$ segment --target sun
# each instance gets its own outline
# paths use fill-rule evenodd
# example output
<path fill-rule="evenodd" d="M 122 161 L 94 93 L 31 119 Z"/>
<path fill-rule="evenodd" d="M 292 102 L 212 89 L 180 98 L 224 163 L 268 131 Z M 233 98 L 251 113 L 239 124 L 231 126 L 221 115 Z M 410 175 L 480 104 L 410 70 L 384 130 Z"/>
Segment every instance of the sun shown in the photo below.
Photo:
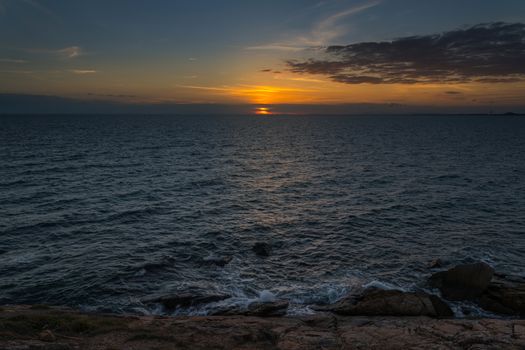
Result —
<path fill-rule="evenodd" d="M 255 114 L 260 115 L 270 115 L 272 114 L 270 110 L 270 108 L 266 107 L 256 107 L 255 110 Z"/>

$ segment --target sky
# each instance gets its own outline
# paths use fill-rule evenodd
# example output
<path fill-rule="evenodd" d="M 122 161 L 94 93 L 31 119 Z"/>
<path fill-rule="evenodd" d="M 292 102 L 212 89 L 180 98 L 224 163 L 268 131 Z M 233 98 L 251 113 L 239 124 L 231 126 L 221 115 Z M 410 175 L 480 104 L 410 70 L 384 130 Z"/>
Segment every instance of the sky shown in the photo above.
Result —
<path fill-rule="evenodd" d="M 488 112 L 525 111 L 525 0 L 270 0 L 260 1 L 234 0 L 93 0 L 89 1 L 37 0 L 0 0 L 0 102 L 16 111 L 35 109 L 45 105 L 58 105 L 73 101 L 83 108 L 90 104 L 95 109 L 147 106 L 162 111 L 182 105 L 195 111 L 211 106 L 239 106 L 259 114 L 349 111 L 349 105 L 356 111 Z"/>

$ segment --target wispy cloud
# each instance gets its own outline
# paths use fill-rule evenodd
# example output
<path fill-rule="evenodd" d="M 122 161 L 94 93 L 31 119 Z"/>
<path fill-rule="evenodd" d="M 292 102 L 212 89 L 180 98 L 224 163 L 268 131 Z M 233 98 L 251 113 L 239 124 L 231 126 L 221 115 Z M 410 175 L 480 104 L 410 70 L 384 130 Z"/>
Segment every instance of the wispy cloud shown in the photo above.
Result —
<path fill-rule="evenodd" d="M 58 16 L 51 10 L 47 7 L 41 4 L 40 1 L 34 0 L 0 0 L 0 15 L 4 15 L 11 11 L 8 9 L 13 5 L 17 5 L 19 4 L 28 7 L 48 16 L 53 18 L 54 20 L 58 20 Z"/>
<path fill-rule="evenodd" d="M 84 55 L 84 52 L 82 48 L 78 46 L 70 46 L 63 48 L 58 49 L 38 48 L 23 48 L 18 50 L 32 54 L 36 54 L 56 56 L 56 57 L 64 59 L 72 59 Z"/>
<path fill-rule="evenodd" d="M 440 34 L 400 38 L 390 42 L 368 42 L 352 44 L 344 46 L 330 46 L 323 50 L 322 56 L 301 61 L 291 60 L 286 62 L 291 72 L 324 75 L 333 81 L 348 84 L 391 84 L 444 83 L 450 84 L 475 82 L 482 83 L 507 83 L 525 80 L 525 24 L 490 23 L 447 32 Z"/>
<path fill-rule="evenodd" d="M 369 1 L 365 3 L 351 7 L 330 16 L 322 20 L 317 24 L 312 32 L 310 40 L 313 45 L 325 45 L 331 43 L 331 41 L 346 33 L 347 27 L 340 23 L 342 20 L 377 6 L 382 2 L 379 0 Z"/>
<path fill-rule="evenodd" d="M 55 18 L 57 17 L 56 14 L 47 7 L 43 5 L 38 1 L 34 0 L 18 0 L 26 4 L 39 11 Z"/>
<path fill-rule="evenodd" d="M 27 61 L 26 60 L 16 59 L 4 58 L 0 58 L 0 63 L 5 63 L 22 64 L 27 63 Z"/>
<path fill-rule="evenodd" d="M 310 47 L 316 47 L 329 45 L 336 39 L 347 33 L 348 29 L 347 23 L 342 23 L 345 19 L 358 14 L 381 4 L 383 0 L 375 0 L 362 3 L 332 14 L 315 23 L 311 29 L 303 35 L 286 40 L 271 43 L 246 47 L 246 50 L 292 51 L 300 51 Z M 320 2 L 314 7 L 320 7 L 327 2 Z"/>
<path fill-rule="evenodd" d="M 71 46 L 55 51 L 58 53 L 68 58 L 74 58 L 79 56 L 82 55 L 82 50 L 80 47 L 76 46 Z"/>
<path fill-rule="evenodd" d="M 231 88 L 229 87 L 214 87 L 206 86 L 186 85 L 177 85 L 177 87 L 179 87 L 189 89 L 203 90 L 212 91 L 222 91 L 227 92 L 231 90 Z"/>
<path fill-rule="evenodd" d="M 87 93 L 88 96 L 98 97 L 107 98 L 129 99 L 133 99 L 139 97 L 136 95 L 116 94 L 109 94 L 91 93 Z"/>
<path fill-rule="evenodd" d="M 269 44 L 254 46 L 250 46 L 245 48 L 245 50 L 260 50 L 279 51 L 291 51 L 291 52 L 304 50 L 305 46 L 303 45 L 295 45 L 284 43 L 275 43 L 273 44 Z"/>
<path fill-rule="evenodd" d="M 2 70 L 0 73 L 9 74 L 25 74 L 23 75 L 33 74 L 34 72 L 35 71 L 25 70 Z"/>
<path fill-rule="evenodd" d="M 75 74 L 83 75 L 88 74 L 94 74 L 98 72 L 96 70 L 88 69 L 74 69 L 69 72 L 71 72 Z"/>

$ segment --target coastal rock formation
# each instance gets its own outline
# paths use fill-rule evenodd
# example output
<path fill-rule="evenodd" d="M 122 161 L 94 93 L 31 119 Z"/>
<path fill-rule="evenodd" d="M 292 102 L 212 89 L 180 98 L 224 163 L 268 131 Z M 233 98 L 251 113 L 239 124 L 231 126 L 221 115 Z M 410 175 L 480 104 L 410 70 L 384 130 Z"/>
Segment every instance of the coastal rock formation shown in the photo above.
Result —
<path fill-rule="evenodd" d="M 122 349 L 133 350 L 290 350 L 343 350 L 366 349 L 389 350 L 422 349 L 521 350 L 525 349 L 525 320 L 480 319 L 476 320 L 436 319 L 425 317 L 341 317 L 328 314 L 293 318 L 288 317 L 268 318 L 239 316 L 223 317 L 156 317 L 148 316 L 134 317 L 86 314 L 64 309 L 32 309 L 28 307 L 4 307 L 0 312 L 0 349 L 66 350 L 71 349 L 96 350 Z M 56 341 L 52 343 L 39 340 L 38 335 L 46 324 L 56 336 Z"/>
<path fill-rule="evenodd" d="M 170 310 L 174 310 L 180 307 L 187 307 L 220 301 L 226 299 L 230 298 L 232 296 L 225 294 L 216 294 L 204 295 L 185 293 L 178 294 L 168 295 L 156 298 L 143 300 L 144 304 L 150 304 L 157 303 L 162 305 L 165 309 Z"/>
<path fill-rule="evenodd" d="M 478 302 L 480 306 L 487 310 L 497 313 L 503 314 L 525 316 L 525 279 L 517 277 L 497 277 L 490 283 L 488 287 L 480 297 Z"/>
<path fill-rule="evenodd" d="M 378 316 L 419 316 L 442 317 L 452 317 L 453 313 L 449 306 L 437 296 L 421 292 L 407 292 L 396 290 L 385 290 L 373 288 L 369 288 L 360 294 L 349 296 L 332 305 L 317 307 L 315 309 L 321 311 L 329 311 L 341 315 Z"/>
<path fill-rule="evenodd" d="M 39 333 L 38 337 L 41 341 L 48 342 L 52 342 L 56 341 L 56 336 L 49 330 L 43 330 L 43 331 Z"/>
<path fill-rule="evenodd" d="M 289 302 L 285 300 L 275 300 L 277 301 L 265 302 L 254 302 L 248 305 L 247 309 L 243 309 L 239 307 L 235 307 L 222 310 L 215 311 L 213 315 L 229 316 L 238 315 L 250 316 L 267 317 L 273 317 L 282 316 L 286 315 L 287 309 L 289 305 Z"/>
<path fill-rule="evenodd" d="M 458 300 L 473 299 L 479 297 L 487 288 L 494 274 L 493 268 L 482 262 L 472 264 L 458 265 L 446 271 L 438 272 L 434 274 L 430 277 L 430 282 L 431 286 L 439 288 L 443 297 L 449 300 Z"/>
<path fill-rule="evenodd" d="M 439 268 L 443 267 L 444 263 L 441 259 L 438 258 L 431 261 L 428 266 L 430 269 Z"/>

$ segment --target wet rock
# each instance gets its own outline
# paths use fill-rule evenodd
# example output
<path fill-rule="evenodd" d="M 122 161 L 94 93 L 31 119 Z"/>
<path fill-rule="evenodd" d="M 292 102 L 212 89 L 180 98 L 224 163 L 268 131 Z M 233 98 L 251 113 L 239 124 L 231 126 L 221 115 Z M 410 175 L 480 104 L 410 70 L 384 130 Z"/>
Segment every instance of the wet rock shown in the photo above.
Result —
<path fill-rule="evenodd" d="M 479 298 L 478 303 L 481 307 L 489 311 L 502 314 L 525 316 L 525 279 L 508 277 L 506 278 L 498 277 L 490 283 L 488 287 Z"/>
<path fill-rule="evenodd" d="M 164 296 L 157 298 L 144 300 L 143 302 L 148 304 L 157 303 L 161 304 L 165 308 L 169 310 L 173 310 L 180 307 L 187 307 L 210 303 L 219 301 L 230 298 L 232 296 L 225 294 L 217 294 L 203 295 L 186 293 L 177 294 Z"/>
<path fill-rule="evenodd" d="M 44 331 L 40 332 L 38 336 L 39 340 L 46 342 L 55 342 L 56 340 L 56 336 L 49 330 L 42 330 Z"/>
<path fill-rule="evenodd" d="M 440 259 L 439 258 L 431 261 L 428 266 L 430 269 L 439 268 L 440 268 L 444 266 L 444 262 Z"/>
<path fill-rule="evenodd" d="M 444 298 L 451 300 L 456 300 L 473 299 L 479 297 L 485 290 L 488 286 L 494 274 L 494 270 L 488 264 L 481 262 L 472 264 L 458 265 L 446 271 L 439 272 L 434 274 L 430 277 L 430 284 L 434 287 L 439 288 Z"/>
<path fill-rule="evenodd" d="M 342 315 L 365 316 L 419 316 L 442 317 L 449 317 L 453 316 L 453 312 L 447 304 L 437 296 L 421 292 L 407 292 L 396 290 L 385 290 L 374 288 L 369 288 L 359 294 L 351 295 L 334 304 L 320 307 L 315 307 L 316 310 L 333 312 Z"/>
<path fill-rule="evenodd" d="M 203 262 L 204 264 L 213 265 L 220 266 L 218 267 L 223 267 L 228 264 L 230 263 L 233 258 L 232 256 L 218 257 L 214 256 L 204 257 Z"/>
<path fill-rule="evenodd" d="M 271 246 L 269 243 L 263 242 L 258 242 L 253 245 L 252 250 L 253 251 L 259 256 L 267 257 L 270 255 L 271 251 Z"/>
<path fill-rule="evenodd" d="M 286 315 L 287 309 L 289 305 L 289 302 L 285 300 L 279 300 L 271 302 L 256 302 L 249 305 L 248 310 L 243 315 L 250 316 L 269 317 L 282 316 Z"/>
<path fill-rule="evenodd" d="M 236 316 L 228 317 L 197 316 L 185 317 L 168 317 L 99 315 L 92 313 L 86 314 L 67 309 L 33 310 L 24 305 L 13 306 L 3 305 L 4 312 L 0 312 L 0 325 L 9 324 L 9 328 L 0 326 L 0 349 L 21 350 L 116 349 L 131 349 L 150 350 L 157 349 L 228 350 L 267 349 L 296 350 L 405 349 L 490 349 L 525 350 L 525 320 L 511 319 L 435 319 L 425 317 L 341 317 L 328 314 L 320 314 L 303 317 L 281 317 L 271 318 Z M 67 334 L 67 344 L 43 342 L 28 336 L 29 325 L 40 325 L 43 320 L 54 319 L 61 315 L 74 322 L 81 320 L 82 324 L 89 324 L 95 327 L 87 333 L 85 327 L 71 327 Z"/>
<path fill-rule="evenodd" d="M 240 307 L 234 307 L 215 311 L 211 315 L 218 316 L 236 316 L 240 315 L 247 316 L 272 317 L 277 317 L 286 315 L 287 310 L 289 302 L 285 300 L 277 300 L 270 302 L 254 302 L 249 305 L 247 309 L 244 309 Z"/>

